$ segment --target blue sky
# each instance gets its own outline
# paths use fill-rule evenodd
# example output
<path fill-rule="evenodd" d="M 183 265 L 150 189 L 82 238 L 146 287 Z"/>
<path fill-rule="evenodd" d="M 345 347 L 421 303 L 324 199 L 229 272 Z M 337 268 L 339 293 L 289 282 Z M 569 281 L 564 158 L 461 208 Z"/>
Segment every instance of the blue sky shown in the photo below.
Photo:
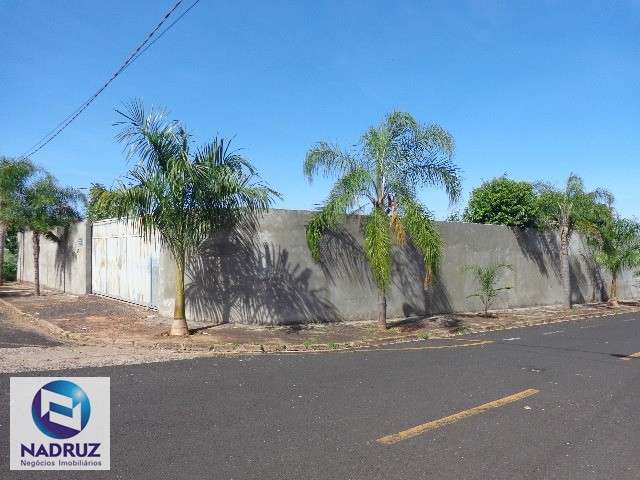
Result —
<path fill-rule="evenodd" d="M 305 152 L 315 141 L 326 140 L 352 146 L 366 127 L 378 122 L 390 109 L 408 110 L 424 123 L 437 122 L 449 130 L 457 141 L 456 161 L 463 171 L 465 196 L 457 208 L 463 208 L 469 191 L 484 180 L 507 173 L 511 178 L 560 182 L 572 171 L 583 176 L 588 187 L 604 186 L 616 194 L 618 210 L 626 216 L 639 215 L 637 182 L 640 170 L 640 1 L 537 1 L 527 2 L 323 1 L 304 2 L 203 0 L 106 90 L 84 114 L 34 159 L 69 185 L 88 186 L 92 181 L 110 184 L 130 167 L 114 137 L 115 107 L 133 98 L 142 98 L 147 105 L 164 105 L 189 127 L 198 142 L 217 134 L 235 137 L 234 142 L 257 165 L 264 179 L 285 196 L 277 207 L 309 209 L 323 200 L 329 185 L 324 180 L 308 186 L 300 171 Z M 20 155 L 99 87 L 174 2 L 170 0 L 120 1 L 62 1 L 1 0 L 0 11 L 3 27 L 0 31 L 0 155 Z M 426 189 L 422 199 L 440 218 L 450 210 L 443 192 Z"/>

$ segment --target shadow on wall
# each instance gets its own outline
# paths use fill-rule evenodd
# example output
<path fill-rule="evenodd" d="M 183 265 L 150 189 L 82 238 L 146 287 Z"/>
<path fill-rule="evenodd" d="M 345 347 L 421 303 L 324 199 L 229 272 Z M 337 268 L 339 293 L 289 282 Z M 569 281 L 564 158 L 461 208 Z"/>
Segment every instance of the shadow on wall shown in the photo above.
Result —
<path fill-rule="evenodd" d="M 70 227 L 65 227 L 58 233 L 57 238 L 46 238 L 55 245 L 55 253 L 54 264 L 56 279 L 56 284 L 61 290 L 66 291 L 66 276 L 67 268 L 76 258 L 76 253 L 69 243 L 70 233 Z"/>
<path fill-rule="evenodd" d="M 549 231 L 544 232 L 530 229 L 511 228 L 523 254 L 530 260 L 535 262 L 540 272 L 548 277 L 551 272 L 557 279 L 561 281 L 560 256 L 560 245 L 556 233 Z M 600 269 L 588 252 L 582 251 L 577 258 L 570 254 L 570 287 L 572 303 L 598 302 L 607 299 L 606 285 Z"/>
<path fill-rule="evenodd" d="M 320 260 L 319 265 L 322 269 L 325 276 L 331 284 L 336 284 L 338 280 L 346 280 L 356 283 L 362 287 L 374 289 L 376 286 L 365 258 L 363 249 L 356 238 L 349 232 L 343 228 L 338 228 L 326 233 L 323 238 L 320 245 Z"/>
<path fill-rule="evenodd" d="M 203 244 L 195 258 L 190 262 L 188 274 L 190 281 L 186 288 L 186 297 L 192 316 L 200 320 L 212 321 L 219 324 L 233 322 L 263 324 L 276 324 L 326 322 L 340 320 L 339 313 L 331 302 L 326 299 L 326 290 L 310 288 L 311 269 L 290 264 L 288 251 L 266 243 L 260 244 L 254 240 L 258 236 L 250 232 L 221 234 Z"/>
<path fill-rule="evenodd" d="M 559 242 L 556 235 L 551 232 L 543 232 L 529 228 L 525 229 L 513 227 L 511 229 L 524 256 L 535 263 L 542 274 L 548 277 L 551 272 L 558 280 L 561 274 L 559 253 L 560 249 Z"/>
<path fill-rule="evenodd" d="M 399 296 L 402 303 L 402 313 L 403 317 L 423 316 L 428 314 L 452 311 L 447 289 L 437 276 L 429 287 L 424 288 L 425 267 L 423 258 L 411 242 L 407 242 L 405 246 L 393 248 L 391 271 L 391 278 L 392 288 L 388 299 L 390 309 L 394 301 L 394 295 Z M 375 296 L 377 288 L 363 250 L 362 246 L 353 234 L 342 227 L 325 234 L 321 243 L 321 259 L 319 263 L 326 278 L 334 285 L 340 280 L 355 284 L 362 288 L 371 290 Z"/>
<path fill-rule="evenodd" d="M 595 262 L 590 254 L 586 252 L 581 252 L 578 257 L 570 257 L 571 300 L 575 303 L 580 303 L 605 301 L 608 299 L 607 288 L 601 271 L 599 267 Z M 586 291 L 591 287 L 589 292 Z M 586 271 L 583 271 L 583 266 Z"/>
<path fill-rule="evenodd" d="M 421 316 L 451 312 L 452 308 L 448 291 L 442 277 L 442 271 L 436 271 L 429 285 L 425 285 L 425 279 L 426 271 L 423 257 L 417 249 L 409 242 L 402 248 L 397 248 L 394 252 L 392 266 L 392 281 L 400 292 L 404 300 L 402 307 L 404 317 Z"/>

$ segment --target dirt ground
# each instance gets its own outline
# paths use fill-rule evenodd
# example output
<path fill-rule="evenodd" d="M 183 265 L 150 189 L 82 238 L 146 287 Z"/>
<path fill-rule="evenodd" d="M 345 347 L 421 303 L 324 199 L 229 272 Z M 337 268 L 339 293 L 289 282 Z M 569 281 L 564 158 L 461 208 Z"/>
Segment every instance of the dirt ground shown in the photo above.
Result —
<path fill-rule="evenodd" d="M 192 325 L 192 334 L 187 338 L 168 337 L 170 319 L 159 316 L 156 311 L 126 303 L 93 295 L 73 295 L 47 290 L 39 298 L 32 295 L 30 286 L 23 284 L 8 284 L 0 288 L 0 303 L 56 335 L 75 345 L 113 345 L 157 350 L 230 352 L 250 351 L 312 350 L 348 348 L 410 339 L 446 338 L 462 334 L 571 320 L 620 313 L 640 311 L 639 304 L 624 304 L 614 310 L 603 304 L 576 305 L 572 310 L 557 306 L 514 309 L 493 312 L 494 316 L 486 318 L 472 313 L 465 313 L 396 320 L 390 320 L 390 329 L 380 329 L 375 322 L 347 322 L 285 326 L 253 326 L 233 324 L 213 325 Z"/>

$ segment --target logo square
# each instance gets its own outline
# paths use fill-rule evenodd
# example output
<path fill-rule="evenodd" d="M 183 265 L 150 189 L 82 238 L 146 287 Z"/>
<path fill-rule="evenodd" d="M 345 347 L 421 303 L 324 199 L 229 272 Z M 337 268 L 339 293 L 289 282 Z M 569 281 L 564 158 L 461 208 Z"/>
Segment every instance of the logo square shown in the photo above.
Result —
<path fill-rule="evenodd" d="M 10 377 L 10 469 L 15 470 L 110 470 L 110 379 L 106 377 Z"/>

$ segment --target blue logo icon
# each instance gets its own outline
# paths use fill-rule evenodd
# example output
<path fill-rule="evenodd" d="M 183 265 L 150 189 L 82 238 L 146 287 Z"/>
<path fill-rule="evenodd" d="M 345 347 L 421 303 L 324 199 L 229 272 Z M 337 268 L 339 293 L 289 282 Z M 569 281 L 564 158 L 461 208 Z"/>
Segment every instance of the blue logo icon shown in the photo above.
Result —
<path fill-rule="evenodd" d="M 85 392 L 79 386 L 72 382 L 64 380 L 55 380 L 43 386 L 35 395 L 32 404 L 32 415 L 34 423 L 40 431 L 51 438 L 64 439 L 72 437 L 84 429 L 88 422 L 91 411 L 90 402 Z"/>

